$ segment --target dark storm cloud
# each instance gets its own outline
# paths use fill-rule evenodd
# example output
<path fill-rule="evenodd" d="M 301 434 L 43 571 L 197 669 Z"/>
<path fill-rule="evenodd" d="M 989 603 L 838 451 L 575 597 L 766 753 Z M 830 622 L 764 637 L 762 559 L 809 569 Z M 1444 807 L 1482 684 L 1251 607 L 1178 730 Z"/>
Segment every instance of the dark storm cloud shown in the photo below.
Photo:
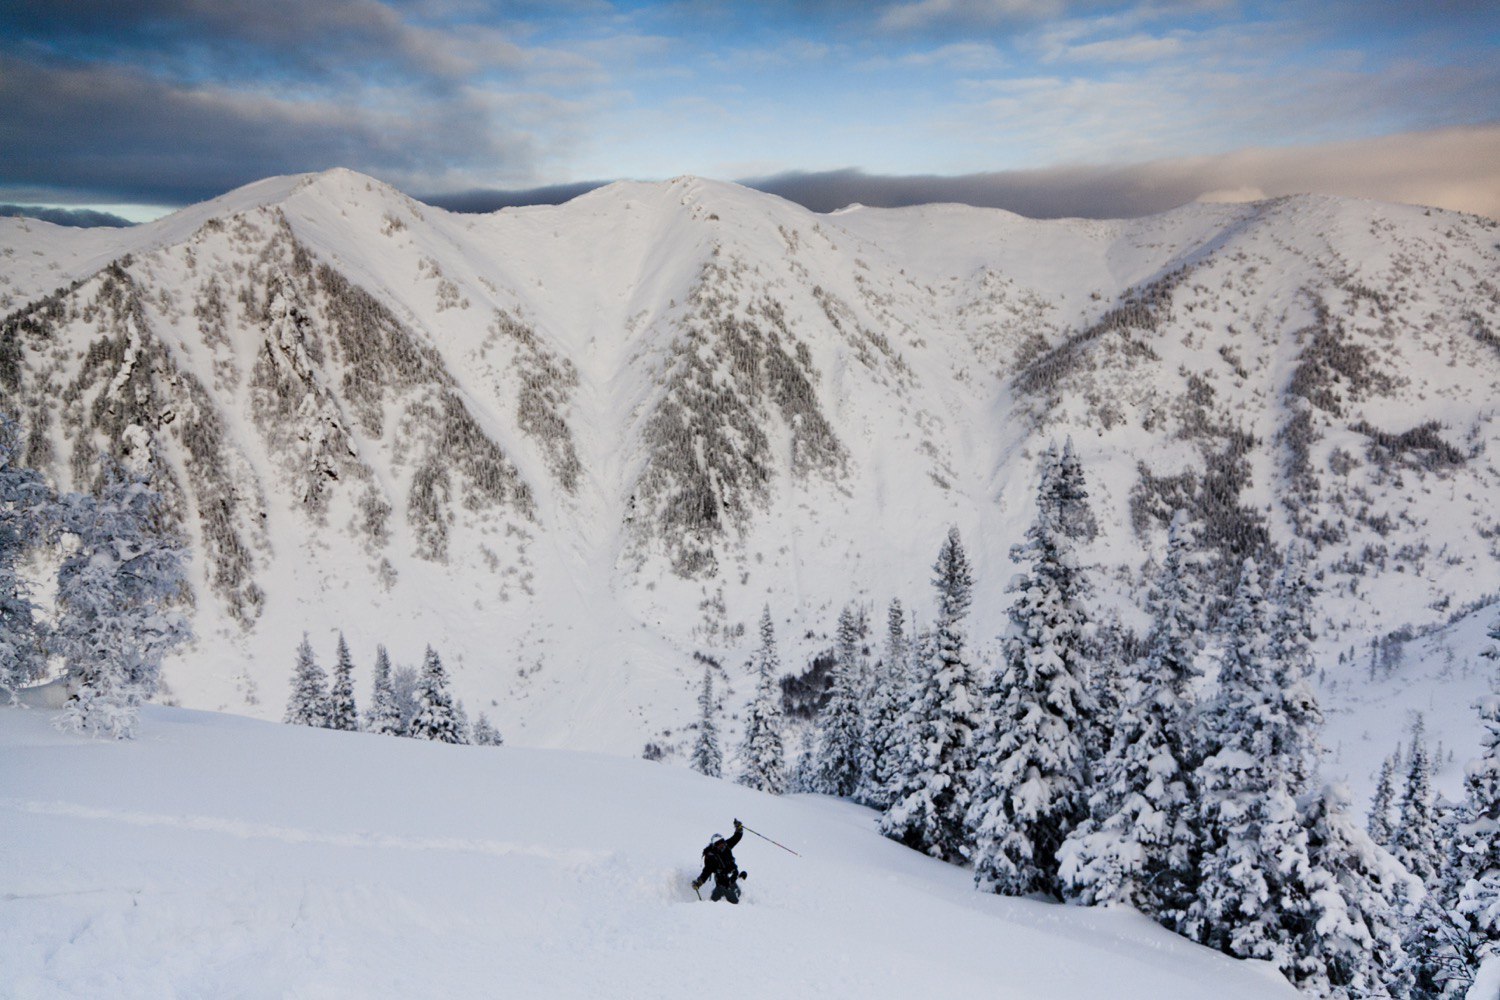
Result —
<path fill-rule="evenodd" d="M 524 137 L 506 134 L 491 122 L 484 103 L 455 97 L 430 105 L 407 100 L 388 108 L 350 106 L 345 103 L 287 100 L 267 95 L 209 87 L 188 87 L 109 65 L 60 66 L 0 56 L 0 132 L 7 148 L 0 160 L 0 183 L 89 192 L 102 199 L 181 203 L 204 199 L 266 176 L 352 165 L 401 186 L 468 164 L 528 170 L 532 147 Z"/>
<path fill-rule="evenodd" d="M 1274 149 L 1251 149 L 1214 157 L 1198 157 L 1122 166 L 1077 166 L 956 176 L 880 176 L 853 170 L 785 174 L 745 181 L 745 185 L 784 197 L 821 213 L 856 203 L 876 207 L 902 207 L 943 201 L 1003 209 L 1034 218 L 1084 217 L 1099 218 L 1133 217 L 1159 212 L 1200 199 L 1243 200 L 1311 192 L 1438 206 L 1500 218 L 1500 124 L 1404 134 L 1328 145 Z"/>
<path fill-rule="evenodd" d="M 374 0 L 181 0 L 24 0 L 17 4 L 0 6 L 0 35 L 36 51 L 73 58 L 117 60 L 150 57 L 160 70 L 185 71 L 208 77 L 262 74 L 274 66 L 280 72 L 318 76 L 358 68 L 361 73 L 394 68 L 408 75 L 440 80 L 461 78 L 481 62 L 488 68 L 516 67 L 522 60 L 521 51 L 492 29 L 469 26 L 459 35 L 405 21 L 399 7 Z"/>
<path fill-rule="evenodd" d="M 0 217 L 21 217 L 35 219 L 61 226 L 74 227 L 104 227 L 119 228 L 134 225 L 130 221 L 114 214 L 90 209 L 72 209 L 6 204 L 0 204 Z"/>

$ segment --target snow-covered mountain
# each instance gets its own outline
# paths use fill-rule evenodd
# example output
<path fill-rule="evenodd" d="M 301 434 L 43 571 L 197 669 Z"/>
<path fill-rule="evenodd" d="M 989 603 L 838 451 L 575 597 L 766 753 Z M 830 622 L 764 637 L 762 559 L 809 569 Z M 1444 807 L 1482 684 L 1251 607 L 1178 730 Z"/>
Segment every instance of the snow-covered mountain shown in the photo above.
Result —
<path fill-rule="evenodd" d="M 1188 508 L 1226 564 L 1266 543 L 1309 542 L 1321 576 L 1325 683 L 1346 688 L 1368 672 L 1372 641 L 1401 627 L 1432 627 L 1499 594 L 1500 227 L 1483 217 L 1341 199 L 1301 196 L 1245 205 L 1196 205 L 1133 222 L 1037 221 L 954 205 L 815 214 L 765 194 L 698 179 L 612 185 L 565 204 L 479 216 L 447 214 L 354 172 L 336 172 L 264 181 L 142 227 L 101 232 L 0 218 L 0 393 L 28 431 L 27 460 L 67 486 L 89 481 L 103 449 L 150 468 L 193 544 L 198 643 L 166 666 L 166 684 L 182 704 L 279 717 L 302 630 L 328 659 L 340 628 L 366 665 L 383 641 L 400 664 L 438 647 L 471 711 L 484 709 L 514 743 L 636 752 L 647 739 L 671 747 L 691 720 L 700 653 L 724 664 L 731 706 L 751 691 L 743 664 L 759 609 L 769 602 L 789 665 L 824 649 L 840 606 L 853 599 L 880 609 L 894 596 L 927 615 L 931 563 L 949 523 L 960 527 L 979 575 L 971 633 L 984 646 L 1004 627 L 1010 549 L 1031 519 L 1038 458 L 1049 443 L 1071 436 L 1086 467 L 1099 534 L 1087 549 L 1103 601 L 1138 628 L 1137 584 L 1174 508 Z"/>

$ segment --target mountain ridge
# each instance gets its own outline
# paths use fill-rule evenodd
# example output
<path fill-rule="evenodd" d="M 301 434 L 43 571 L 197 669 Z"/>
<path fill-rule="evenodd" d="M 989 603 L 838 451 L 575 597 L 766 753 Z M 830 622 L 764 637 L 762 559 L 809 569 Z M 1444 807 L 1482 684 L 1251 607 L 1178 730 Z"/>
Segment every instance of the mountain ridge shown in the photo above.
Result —
<path fill-rule="evenodd" d="M 1101 569 L 1101 602 L 1139 626 L 1131 594 L 1169 505 L 1195 509 L 1227 560 L 1241 545 L 1302 538 L 1317 546 L 1328 598 L 1324 650 L 1331 653 L 1485 598 L 1500 558 L 1481 497 L 1496 485 L 1492 393 L 1500 382 L 1496 226 L 1478 217 L 1306 195 L 1247 205 L 1193 205 L 1142 220 L 1042 222 L 961 205 L 816 213 L 739 186 L 697 179 L 609 185 L 565 204 L 467 216 L 432 208 L 350 170 L 267 180 L 107 240 L 0 222 L 10 383 L 44 471 L 63 482 L 86 481 L 92 446 L 144 439 L 195 546 L 200 647 L 166 670 L 175 696 L 192 705 L 278 715 L 297 631 L 345 628 L 359 649 L 384 640 L 406 661 L 428 641 L 453 655 L 458 691 L 525 742 L 627 751 L 690 720 L 698 651 L 724 662 L 731 706 L 749 693 L 738 669 L 744 627 L 769 602 L 796 666 L 817 650 L 844 600 L 926 607 L 926 569 L 949 522 L 971 539 L 982 580 L 971 632 L 981 648 L 1003 629 L 1008 548 L 1028 523 L 1036 455 L 1052 440 L 1075 437 L 1105 530 L 1085 555 Z"/>

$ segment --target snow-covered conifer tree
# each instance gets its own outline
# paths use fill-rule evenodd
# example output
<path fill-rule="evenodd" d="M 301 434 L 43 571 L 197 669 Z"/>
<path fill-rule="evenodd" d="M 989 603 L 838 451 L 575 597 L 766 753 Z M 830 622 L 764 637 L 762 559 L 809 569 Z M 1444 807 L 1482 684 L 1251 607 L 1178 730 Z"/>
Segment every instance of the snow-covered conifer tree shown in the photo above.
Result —
<path fill-rule="evenodd" d="M 454 744 L 467 742 L 448 684 L 447 674 L 436 651 L 427 646 L 418 688 L 418 710 L 411 723 L 409 735 L 415 738 Z"/>
<path fill-rule="evenodd" d="M 1405 996 L 1407 991 L 1396 988 L 1405 974 L 1406 956 L 1403 945 L 1403 906 L 1422 892 L 1421 886 L 1393 856 L 1362 831 L 1351 813 L 1349 792 L 1333 784 L 1306 799 L 1301 822 L 1307 833 L 1308 866 L 1304 874 L 1294 876 L 1301 884 L 1297 909 L 1288 916 L 1295 935 L 1291 946 L 1295 955 L 1292 979 L 1312 995 L 1346 997 Z"/>
<path fill-rule="evenodd" d="M 858 798 L 863 802 L 882 811 L 889 803 L 888 789 L 896 767 L 900 740 L 899 727 L 909 685 L 909 644 L 906 634 L 905 613 L 899 600 L 893 600 L 888 608 L 886 641 L 883 656 L 870 675 L 870 683 L 865 700 L 865 758 Z"/>
<path fill-rule="evenodd" d="M 17 464 L 20 448 L 19 431 L 14 421 L 0 412 L 0 703 L 7 694 L 41 677 L 46 669 L 45 631 L 35 613 L 29 586 L 20 573 L 17 564 L 25 553 L 43 542 L 54 501 L 51 492 L 38 474 Z"/>
<path fill-rule="evenodd" d="M 1389 850 L 1392 843 L 1393 827 L 1391 820 L 1391 813 L 1394 800 L 1394 775 L 1396 764 L 1394 755 L 1383 759 L 1378 776 L 1375 790 L 1372 797 L 1366 829 L 1368 834 L 1375 843 Z"/>
<path fill-rule="evenodd" d="M 858 791 L 864 770 L 864 741 L 865 727 L 861 704 L 864 686 L 861 658 L 861 640 L 859 620 L 852 606 L 845 606 L 839 617 L 831 688 L 828 700 L 818 717 L 817 765 L 814 780 L 814 790 L 824 794 L 842 797 L 852 796 Z"/>
<path fill-rule="evenodd" d="M 1300 742 L 1286 733 L 1290 720 L 1277 685 L 1277 669 L 1270 659 L 1270 614 L 1254 560 L 1244 561 L 1236 594 L 1225 620 L 1227 628 L 1217 691 L 1202 709 L 1199 819 L 1205 845 L 1199 868 L 1199 895 L 1186 916 L 1185 930 L 1197 940 L 1235 956 L 1270 960 L 1286 973 L 1294 973 L 1297 957 L 1295 934 L 1289 925 L 1306 911 L 1305 897 L 1297 898 L 1304 886 L 1292 879 L 1309 870 L 1308 837 L 1298 815 L 1292 765 L 1286 751 Z"/>
<path fill-rule="evenodd" d="M 359 717 L 354 699 L 353 664 L 344 634 L 340 632 L 337 646 L 336 663 L 329 695 L 327 728 L 353 732 L 359 728 Z"/>
<path fill-rule="evenodd" d="M 1431 886 L 1435 878 L 1440 858 L 1438 843 L 1438 824 L 1434 797 L 1431 787 L 1431 767 L 1425 742 L 1425 725 L 1420 716 L 1413 729 L 1404 782 L 1399 800 L 1399 817 L 1392 839 L 1391 851 L 1411 873 L 1421 878 L 1424 884 Z"/>
<path fill-rule="evenodd" d="M 1465 797 L 1445 825 L 1446 843 L 1441 869 L 1409 939 L 1416 976 L 1415 998 L 1464 997 L 1483 961 L 1500 959 L 1500 697 L 1488 696 L 1478 702 L 1482 731 L 1482 756 L 1469 762 L 1465 770 Z"/>
<path fill-rule="evenodd" d="M 501 733 L 490 721 L 484 712 L 480 712 L 473 726 L 472 741 L 475 746 L 502 746 L 504 741 Z"/>
<path fill-rule="evenodd" d="M 287 724 L 327 728 L 331 712 L 326 671 L 317 663 L 307 632 L 298 648 L 292 683 L 292 687 L 283 721 Z"/>
<path fill-rule="evenodd" d="M 162 658 L 192 635 L 185 617 L 170 607 L 187 593 L 183 541 L 163 523 L 160 498 L 140 476 L 107 462 L 99 495 L 72 494 L 61 503 L 61 527 L 77 541 L 58 570 L 57 621 L 51 637 L 51 648 L 62 656 L 75 690 L 59 723 L 79 731 L 122 738 L 132 736 L 140 705 L 155 692 Z"/>
<path fill-rule="evenodd" d="M 365 731 L 387 735 L 400 735 L 404 733 L 400 711 L 393 688 L 390 660 L 385 645 L 379 645 L 377 649 L 370 705 L 365 722 Z"/>
<path fill-rule="evenodd" d="M 1121 903 L 1130 905 L 1175 928 L 1195 894 L 1198 837 L 1193 812 L 1196 738 L 1193 729 L 1195 658 L 1201 646 L 1198 629 L 1201 604 L 1188 563 L 1193 550 L 1186 520 L 1180 515 L 1172 523 L 1167 550 L 1156 585 L 1148 596 L 1147 609 L 1154 624 L 1146 657 L 1128 672 L 1110 751 L 1098 770 L 1090 800 L 1090 817 L 1071 834 L 1060 853 L 1062 880 L 1070 896 L 1086 904 Z"/>
<path fill-rule="evenodd" d="M 890 786 L 889 804 L 880 820 L 883 834 L 943 860 L 959 861 L 969 854 L 965 817 L 972 800 L 975 734 L 978 710 L 977 688 L 965 645 L 963 623 L 972 601 L 972 574 L 957 528 L 951 528 L 934 565 L 938 610 L 930 658 L 915 672 L 903 721 L 900 768 Z"/>
<path fill-rule="evenodd" d="M 1012 549 L 1013 561 L 1029 564 L 1010 587 L 1015 596 L 1001 664 L 985 688 L 986 727 L 978 751 L 979 783 L 967 823 L 974 837 L 975 882 L 983 889 L 1017 895 L 1039 892 L 1060 895 L 1058 850 L 1086 815 L 1090 779 L 1087 750 L 1098 724 L 1095 705 L 1088 691 L 1090 671 L 1086 612 L 1081 603 L 1085 588 L 1063 520 L 1074 492 L 1081 492 L 1081 485 L 1068 483 L 1056 461 L 1045 465 L 1038 493 L 1038 512 L 1025 544 Z"/>
<path fill-rule="evenodd" d="M 769 606 L 763 610 L 760 626 L 761 644 L 755 656 L 758 678 L 756 694 L 750 707 L 743 741 L 738 754 L 739 772 L 736 781 L 746 786 L 775 794 L 784 794 L 788 788 L 788 776 L 782 730 L 783 722 L 779 684 L 780 667 Z"/>
<path fill-rule="evenodd" d="M 717 718 L 718 708 L 713 689 L 712 667 L 705 663 L 702 685 L 699 697 L 699 730 L 695 742 L 690 764 L 693 770 L 711 777 L 721 777 L 723 761 L 719 740 Z"/>
<path fill-rule="evenodd" d="M 1306 787 L 1316 769 L 1318 752 L 1317 736 L 1323 721 L 1312 684 L 1314 665 L 1312 650 L 1313 633 L 1311 620 L 1316 594 L 1308 575 L 1308 556 L 1299 544 L 1287 551 L 1282 570 L 1271 593 L 1270 645 L 1268 650 L 1287 720 L 1282 730 L 1287 738 L 1297 742 L 1277 749 L 1284 756 L 1291 771 L 1290 779 L 1294 788 Z"/>

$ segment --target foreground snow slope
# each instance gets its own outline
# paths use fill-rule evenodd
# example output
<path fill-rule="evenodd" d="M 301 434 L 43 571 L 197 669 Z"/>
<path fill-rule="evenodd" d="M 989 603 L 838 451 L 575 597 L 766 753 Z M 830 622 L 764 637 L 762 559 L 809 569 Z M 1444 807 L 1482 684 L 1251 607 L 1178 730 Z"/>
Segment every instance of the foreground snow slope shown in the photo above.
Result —
<path fill-rule="evenodd" d="M 449 747 L 388 738 L 285 727 L 229 716 L 161 708 L 147 709 L 140 739 L 132 743 L 89 742 L 54 732 L 45 713 L 4 707 L 0 712 L 0 991 L 6 997 L 385 997 L 499 995 L 513 997 L 914 997 L 1089 998 L 1271 998 L 1297 995 L 1275 977 L 1178 939 L 1131 912 L 1103 912 L 979 895 L 963 871 L 925 858 L 877 836 L 869 811 L 818 797 L 774 798 L 675 768 L 577 752 Z M 800 859 L 748 835 L 736 855 L 751 874 L 744 906 L 697 903 L 688 885 L 702 841 L 736 815 L 801 851 Z"/>

